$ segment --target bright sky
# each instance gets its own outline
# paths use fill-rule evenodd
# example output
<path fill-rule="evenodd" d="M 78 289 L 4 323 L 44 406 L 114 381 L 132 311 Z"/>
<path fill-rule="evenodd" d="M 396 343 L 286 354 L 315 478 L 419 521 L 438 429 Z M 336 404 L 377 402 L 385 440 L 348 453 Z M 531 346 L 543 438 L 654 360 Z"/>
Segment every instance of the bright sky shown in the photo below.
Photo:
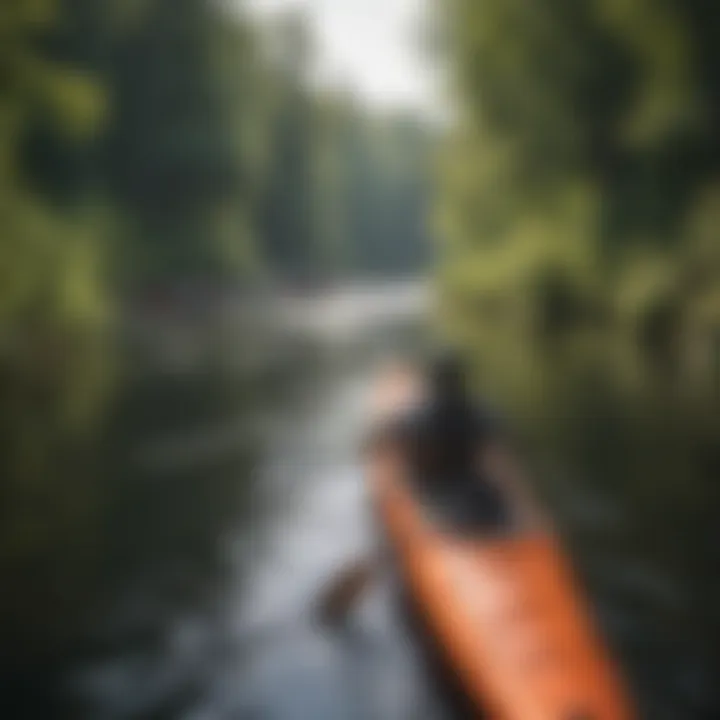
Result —
<path fill-rule="evenodd" d="M 322 84 L 344 86 L 369 103 L 382 108 L 398 108 L 415 110 L 433 116 L 437 102 L 432 73 L 421 55 L 419 38 L 422 30 L 423 14 L 430 0 L 247 0 L 250 7 L 262 14 L 271 14 L 289 8 L 303 8 L 307 14 L 317 47 L 317 65 L 314 75 Z"/>

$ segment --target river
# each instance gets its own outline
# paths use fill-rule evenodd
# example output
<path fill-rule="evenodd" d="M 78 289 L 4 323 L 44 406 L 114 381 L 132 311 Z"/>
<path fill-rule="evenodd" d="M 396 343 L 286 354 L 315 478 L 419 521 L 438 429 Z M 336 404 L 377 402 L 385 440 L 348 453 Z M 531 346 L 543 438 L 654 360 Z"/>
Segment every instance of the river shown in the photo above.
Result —
<path fill-rule="evenodd" d="M 318 628 L 311 611 L 320 590 L 346 562 L 373 552 L 373 539 L 358 455 L 368 389 L 381 357 L 411 348 L 421 340 L 428 302 L 427 288 L 414 282 L 397 286 L 361 286 L 318 297 L 283 298 L 264 310 L 263 322 L 286 340 L 286 351 L 303 348 L 279 370 L 260 400 L 240 394 L 236 419 L 224 409 L 225 422 L 203 420 L 185 405 L 185 428 L 174 419 L 133 440 L 135 456 L 141 460 L 148 483 L 177 483 L 175 490 L 158 491 L 165 505 L 161 512 L 153 511 L 150 527 L 136 526 L 148 547 L 136 555 L 107 616 L 99 620 L 102 650 L 73 671 L 68 686 L 85 714 L 94 718 L 260 718 L 272 720 L 441 717 L 441 710 L 419 680 L 415 654 L 397 617 L 388 582 L 377 583 L 341 629 Z M 207 527 L 196 533 L 185 559 L 175 546 L 178 524 L 192 522 L 188 508 L 202 509 L 208 491 L 198 488 L 196 498 L 186 484 L 186 474 L 200 487 L 213 483 L 216 461 L 233 450 L 234 443 L 252 448 L 233 481 L 243 488 L 235 517 L 228 523 L 221 513 L 210 513 L 223 530 Z M 129 508 L 122 522 L 134 523 L 155 502 L 142 491 L 135 498 L 146 507 Z M 189 588 L 191 600 L 175 602 L 161 586 Z M 197 378 L 185 367 L 181 374 L 191 387 Z M 182 396 L 190 391 L 180 380 L 174 387 Z M 214 567 L 211 573 L 197 567 L 198 560 Z M 162 581 L 169 564 L 174 568 L 170 579 Z M 215 541 L 215 556 L 212 548 L 195 546 Z M 159 542 L 169 554 L 156 552 Z"/>
<path fill-rule="evenodd" d="M 16 683 L 18 717 L 89 718 L 93 720 L 363 720 L 438 720 L 447 714 L 418 663 L 418 654 L 396 610 L 391 582 L 381 581 L 369 591 L 343 627 L 330 631 L 315 624 L 312 611 L 319 590 L 345 563 L 373 552 L 374 542 L 358 456 L 365 415 L 366 391 L 381 360 L 392 352 L 416 351 L 425 341 L 431 298 L 423 284 L 358 286 L 312 296 L 283 297 L 251 308 L 246 302 L 228 303 L 216 328 L 161 320 L 161 328 L 148 323 L 133 338 L 133 360 L 108 419 L 101 530 L 91 536 L 99 561 L 94 577 L 100 589 L 83 609 L 83 638 L 72 644 L 50 676 L 24 673 Z M 547 496 L 597 616 L 646 717 L 656 720 L 698 720 L 716 717 L 717 690 L 707 652 L 712 653 L 713 592 L 718 590 L 709 568 L 717 548 L 704 542 L 706 525 L 666 509 L 661 516 L 632 510 L 620 481 L 633 485 L 633 455 L 607 454 L 622 424 L 622 408 L 597 405 L 559 439 L 558 456 L 570 459 L 580 443 L 592 445 L 591 459 L 558 477 Z M 698 490 L 686 485 L 684 498 L 698 500 Z"/>

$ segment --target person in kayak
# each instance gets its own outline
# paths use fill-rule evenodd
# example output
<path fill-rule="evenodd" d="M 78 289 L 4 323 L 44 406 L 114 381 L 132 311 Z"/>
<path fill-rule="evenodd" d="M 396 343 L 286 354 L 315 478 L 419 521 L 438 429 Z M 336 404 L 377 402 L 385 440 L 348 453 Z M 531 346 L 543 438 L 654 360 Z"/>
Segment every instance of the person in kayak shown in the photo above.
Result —
<path fill-rule="evenodd" d="M 462 363 L 455 354 L 446 352 L 434 360 L 428 373 L 429 396 L 417 407 L 410 409 L 400 417 L 393 420 L 381 432 L 383 442 L 397 442 L 408 464 L 409 471 L 420 497 L 431 512 L 435 511 L 459 530 L 488 530 L 500 528 L 507 520 L 502 496 L 481 462 L 487 448 L 501 445 L 505 434 L 498 419 L 482 404 L 471 397 Z"/>
<path fill-rule="evenodd" d="M 427 374 L 427 391 L 418 403 L 391 417 L 375 427 L 367 440 L 366 451 L 371 452 L 382 446 L 395 448 L 407 464 L 408 473 L 424 506 L 445 525 L 457 533 L 498 531 L 509 526 L 517 518 L 511 517 L 495 479 L 501 477 L 506 494 L 515 495 L 513 477 L 519 472 L 504 425 L 481 403 L 473 399 L 467 384 L 463 365 L 455 354 L 444 352 L 433 361 Z M 316 605 L 318 616 L 323 623 L 332 625 L 342 620 L 379 573 L 377 558 L 362 558 L 343 569 L 324 589 Z M 520 508 L 524 501 L 519 493 L 513 507 Z"/>

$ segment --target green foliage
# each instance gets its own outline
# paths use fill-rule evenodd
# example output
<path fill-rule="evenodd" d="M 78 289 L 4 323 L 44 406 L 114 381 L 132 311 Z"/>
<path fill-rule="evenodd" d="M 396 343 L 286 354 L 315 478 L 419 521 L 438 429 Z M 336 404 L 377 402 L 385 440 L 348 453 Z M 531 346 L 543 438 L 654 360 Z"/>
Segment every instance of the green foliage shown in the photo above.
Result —
<path fill-rule="evenodd" d="M 535 335 L 557 334 L 558 324 L 577 334 L 600 321 L 635 333 L 640 344 L 663 307 L 671 305 L 680 325 L 675 332 L 655 333 L 646 361 L 665 365 L 660 356 L 675 352 L 681 365 L 688 348 L 678 339 L 694 322 L 697 297 L 710 295 L 718 277 L 710 248 L 717 244 L 711 219 L 717 211 L 717 195 L 712 192 L 718 170 L 715 134 L 710 131 L 717 112 L 714 84 L 700 62 L 717 66 L 715 44 L 699 24 L 717 25 L 717 13 L 706 2 L 578 2 L 552 0 L 536 3 L 456 0 L 451 24 L 457 81 L 462 97 L 458 127 L 445 154 L 444 202 L 438 214 L 446 245 L 443 259 L 448 295 L 471 307 L 477 327 L 488 324 L 482 308 L 504 307 L 503 321 L 518 322 Z M 712 301 L 702 301 L 707 332 L 713 322 L 708 315 Z"/>
<path fill-rule="evenodd" d="M 87 576 L 87 551 L 80 551 L 96 516 L 95 495 L 91 475 L 80 470 L 89 458 L 81 449 L 106 384 L 108 370 L 102 331 L 109 309 L 103 285 L 104 219 L 79 208 L 57 208 L 36 192 L 29 178 L 26 140 L 33 127 L 53 125 L 57 136 L 81 151 L 103 114 L 104 96 L 101 84 L 80 69 L 51 61 L 39 42 L 59 26 L 59 6 L 52 3 L 29 2 L 4 3 L 0 19 L 1 48 L 0 53 L 0 223 L 3 229 L 0 251 L 0 511 L 0 583 L 5 589 L 0 605 L 4 632 L 17 633 L 27 654 L 53 645 L 64 622 L 73 616 L 72 605 Z M 63 574 L 68 585 L 56 584 Z M 49 613 L 47 597 L 54 597 Z"/>
<path fill-rule="evenodd" d="M 255 116 L 262 111 L 250 72 L 253 67 L 253 47 L 241 18 L 227 18 L 209 3 L 187 0 L 179 2 L 156 0 L 144 4 L 142 15 L 129 25 L 112 29 L 105 54 L 104 76 L 112 89 L 113 113 L 101 146 L 103 169 L 109 189 L 126 222 L 129 243 L 120 248 L 118 258 L 126 275 L 136 282 L 146 273 L 147 281 L 172 274 L 189 276 L 218 273 L 243 253 L 231 253 L 225 238 L 229 218 L 233 218 L 238 244 L 250 242 L 242 233 L 246 224 L 243 213 L 254 168 L 242 141 L 248 125 L 261 123 Z"/>

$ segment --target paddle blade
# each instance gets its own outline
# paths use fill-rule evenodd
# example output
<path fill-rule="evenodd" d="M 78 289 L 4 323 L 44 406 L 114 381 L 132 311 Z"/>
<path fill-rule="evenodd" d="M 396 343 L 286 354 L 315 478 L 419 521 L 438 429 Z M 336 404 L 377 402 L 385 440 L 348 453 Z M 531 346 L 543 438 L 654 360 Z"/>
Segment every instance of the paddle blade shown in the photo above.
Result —
<path fill-rule="evenodd" d="M 375 563 L 368 559 L 364 559 L 347 566 L 338 572 L 321 590 L 315 604 L 315 616 L 322 625 L 333 626 L 342 624 L 357 604 L 366 590 L 374 581 L 376 574 Z"/>

